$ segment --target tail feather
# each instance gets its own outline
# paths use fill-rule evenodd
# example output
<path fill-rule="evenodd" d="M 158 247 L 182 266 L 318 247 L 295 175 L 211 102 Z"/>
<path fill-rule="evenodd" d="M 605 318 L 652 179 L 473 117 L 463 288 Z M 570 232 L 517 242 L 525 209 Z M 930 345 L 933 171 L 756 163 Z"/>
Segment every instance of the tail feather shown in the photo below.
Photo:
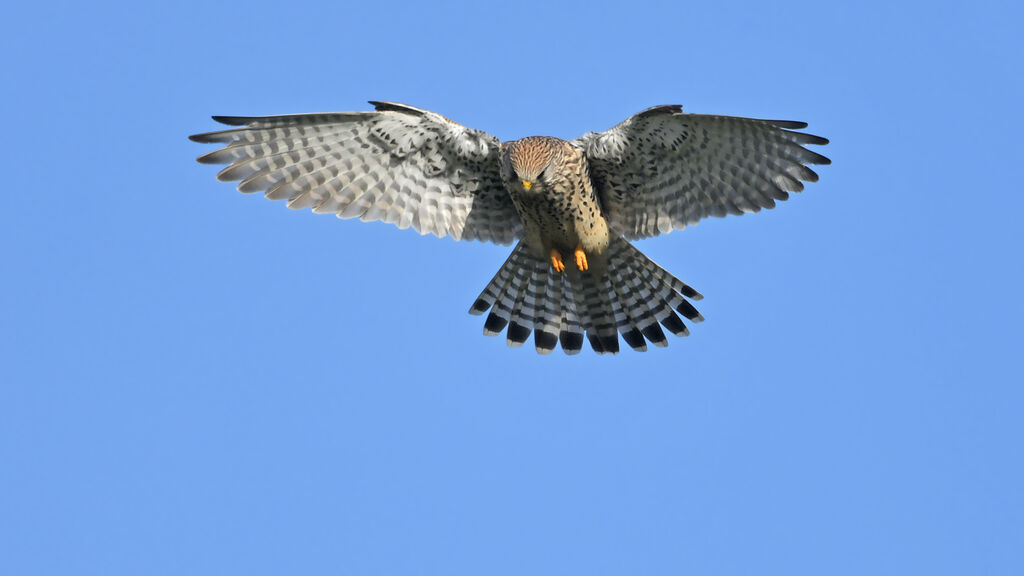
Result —
<path fill-rule="evenodd" d="M 600 341 L 596 336 L 596 328 L 595 323 L 591 315 L 591 307 L 595 307 L 596 303 L 591 304 L 590 299 L 594 296 L 587 292 L 582 284 L 569 282 L 573 285 L 574 298 L 573 299 L 581 326 L 584 330 L 584 334 L 595 352 L 603 353 L 604 347 Z"/>
<path fill-rule="evenodd" d="M 644 320 L 644 316 L 651 314 L 645 304 L 634 296 L 631 291 L 629 278 L 620 270 L 613 268 L 609 268 L 609 274 L 611 278 L 611 284 L 615 292 L 616 300 L 623 304 L 619 307 L 623 310 L 622 322 L 619 323 L 618 328 L 623 338 L 630 347 L 638 351 L 646 351 L 647 347 L 645 339 L 638 327 Z"/>
<path fill-rule="evenodd" d="M 495 276 L 480 295 L 470 310 L 470 314 L 481 314 L 490 309 L 491 311 L 486 318 L 484 328 L 484 334 L 490 336 L 500 334 L 509 321 L 512 304 L 508 301 L 510 285 L 513 277 L 524 265 L 521 252 L 518 246 L 516 250 L 512 253 Z M 511 296 L 515 296 L 514 291 Z"/>
<path fill-rule="evenodd" d="M 540 290 L 537 295 L 535 320 L 534 325 L 534 341 L 537 352 L 541 354 L 547 354 L 553 351 L 558 344 L 558 340 L 562 319 L 561 277 L 552 273 L 551 269 L 545 266 L 537 274 L 537 284 Z"/>
<path fill-rule="evenodd" d="M 656 346 L 661 347 L 667 346 L 667 342 L 662 332 L 657 327 L 661 310 L 664 306 L 663 302 L 655 298 L 651 289 L 646 283 L 641 281 L 641 272 L 631 252 L 621 250 L 613 254 L 612 265 L 614 269 L 624 271 L 624 277 L 627 284 L 629 296 L 627 307 L 635 311 L 636 319 L 634 326 L 644 337 Z"/>
<path fill-rule="evenodd" d="M 579 272 L 577 281 L 584 286 L 583 301 L 590 321 L 586 328 L 586 335 L 593 349 L 599 353 L 608 353 L 615 354 L 619 352 L 619 345 L 617 331 L 618 324 L 614 305 L 611 298 L 610 289 L 607 284 L 608 274 L 599 275 Z"/>
<path fill-rule="evenodd" d="M 534 269 L 520 269 L 521 274 L 516 274 L 513 281 L 513 286 L 517 292 L 516 300 L 511 312 L 507 334 L 507 342 L 509 346 L 516 347 L 521 346 L 529 337 L 534 325 L 534 308 L 532 301 L 536 298 L 530 293 L 536 290 L 535 280 L 538 270 Z"/>
<path fill-rule="evenodd" d="M 656 299 L 662 308 L 658 313 L 658 321 L 664 323 L 669 314 L 675 317 L 674 309 L 695 323 L 703 321 L 703 317 L 682 295 L 683 289 L 692 294 L 691 298 L 696 299 L 703 298 L 700 294 L 674 277 L 651 261 L 648 260 L 638 273 L 640 278 L 652 288 Z M 680 322 L 677 316 L 675 320 Z M 671 321 L 674 325 L 677 322 Z"/>
<path fill-rule="evenodd" d="M 561 289 L 555 297 L 559 300 L 562 313 L 561 323 L 559 331 L 559 341 L 564 352 L 568 355 L 578 354 L 582 350 L 583 342 L 584 326 L 576 302 L 576 292 L 566 276 L 559 274 L 559 281 L 554 285 L 560 285 Z"/>
<path fill-rule="evenodd" d="M 537 257 L 523 243 L 519 244 L 471 307 L 470 313 L 479 315 L 489 311 L 484 328 L 485 335 L 497 335 L 507 327 L 507 344 L 520 347 L 533 332 L 536 350 L 542 354 L 550 353 L 559 343 L 566 354 L 579 353 L 585 337 L 595 352 L 616 354 L 619 350 L 619 333 L 632 349 L 646 351 L 648 341 L 661 348 L 668 345 L 662 326 L 677 336 L 686 336 L 690 332 L 676 312 L 695 323 L 704 319 L 688 300 L 699 300 L 701 295 L 654 263 L 621 237 L 614 237 L 604 255 L 592 255 L 592 265 L 586 273 L 570 268 L 564 273 L 554 273 L 548 260 Z"/>
<path fill-rule="evenodd" d="M 606 303 L 610 306 L 610 310 L 614 324 L 611 336 L 615 341 L 615 350 L 618 351 L 618 332 L 628 332 L 633 325 L 630 317 L 626 299 L 621 297 L 618 286 L 618 275 L 616 271 L 612 270 L 607 270 L 603 278 L 603 282 L 605 289 L 601 293 Z M 599 291 L 602 286 L 598 285 Z"/>

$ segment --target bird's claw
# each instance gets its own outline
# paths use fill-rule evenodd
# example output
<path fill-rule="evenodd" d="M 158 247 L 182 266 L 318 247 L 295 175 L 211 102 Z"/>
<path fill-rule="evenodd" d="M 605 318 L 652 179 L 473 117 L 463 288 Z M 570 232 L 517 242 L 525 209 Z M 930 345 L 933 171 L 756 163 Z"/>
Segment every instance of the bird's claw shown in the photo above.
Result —
<path fill-rule="evenodd" d="M 578 246 L 574 253 L 576 264 L 579 270 L 584 271 L 588 271 L 588 263 L 586 255 L 581 246 Z"/>
<path fill-rule="evenodd" d="M 560 253 L 557 249 L 552 249 L 550 254 L 552 266 L 556 272 L 564 272 L 565 266 Z"/>

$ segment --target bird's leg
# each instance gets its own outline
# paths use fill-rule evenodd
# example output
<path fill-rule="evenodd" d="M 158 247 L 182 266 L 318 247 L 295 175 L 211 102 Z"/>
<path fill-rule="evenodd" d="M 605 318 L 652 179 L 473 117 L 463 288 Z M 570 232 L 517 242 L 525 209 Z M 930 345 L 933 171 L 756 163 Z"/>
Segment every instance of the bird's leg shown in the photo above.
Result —
<path fill-rule="evenodd" d="M 560 253 L 557 249 L 552 248 L 550 254 L 551 262 L 553 267 L 555 271 L 560 273 L 565 270 L 565 266 L 563 262 L 562 257 Z"/>
<path fill-rule="evenodd" d="M 588 271 L 588 263 L 586 255 L 582 247 L 582 245 L 578 245 L 575 250 L 574 254 L 577 267 L 582 271 Z"/>

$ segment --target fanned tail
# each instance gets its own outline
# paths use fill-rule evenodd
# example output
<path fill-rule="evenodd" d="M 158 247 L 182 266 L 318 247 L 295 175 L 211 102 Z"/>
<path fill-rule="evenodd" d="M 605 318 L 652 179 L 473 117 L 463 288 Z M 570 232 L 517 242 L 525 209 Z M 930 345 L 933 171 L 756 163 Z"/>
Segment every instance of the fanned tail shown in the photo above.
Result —
<path fill-rule="evenodd" d="M 591 255 L 590 271 L 582 272 L 569 265 L 564 273 L 554 272 L 549 261 L 539 258 L 520 242 L 472 306 L 469 313 L 479 315 L 490 310 L 484 325 L 484 334 L 497 335 L 507 327 L 507 344 L 520 347 L 533 333 L 536 350 L 543 355 L 549 353 L 560 343 L 566 355 L 580 352 L 585 336 L 596 353 L 617 353 L 619 349 L 619 333 L 632 349 L 646 351 L 648 341 L 661 348 L 668 345 L 662 326 L 677 336 L 687 336 L 689 331 L 677 313 L 693 322 L 700 322 L 704 319 L 689 301 L 703 298 L 699 293 L 664 270 L 621 237 L 613 237 L 604 255 Z"/>

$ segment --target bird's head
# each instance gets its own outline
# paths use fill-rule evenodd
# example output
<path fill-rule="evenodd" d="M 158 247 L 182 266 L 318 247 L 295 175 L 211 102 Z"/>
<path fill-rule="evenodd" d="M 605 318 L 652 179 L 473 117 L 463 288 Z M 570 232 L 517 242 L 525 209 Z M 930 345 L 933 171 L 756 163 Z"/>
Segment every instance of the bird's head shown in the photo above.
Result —
<path fill-rule="evenodd" d="M 515 188 L 529 192 L 537 192 L 550 184 L 556 172 L 553 168 L 559 163 L 560 141 L 556 139 L 547 137 L 529 137 L 510 143 L 506 148 L 503 159 L 503 174 L 508 184 Z"/>

